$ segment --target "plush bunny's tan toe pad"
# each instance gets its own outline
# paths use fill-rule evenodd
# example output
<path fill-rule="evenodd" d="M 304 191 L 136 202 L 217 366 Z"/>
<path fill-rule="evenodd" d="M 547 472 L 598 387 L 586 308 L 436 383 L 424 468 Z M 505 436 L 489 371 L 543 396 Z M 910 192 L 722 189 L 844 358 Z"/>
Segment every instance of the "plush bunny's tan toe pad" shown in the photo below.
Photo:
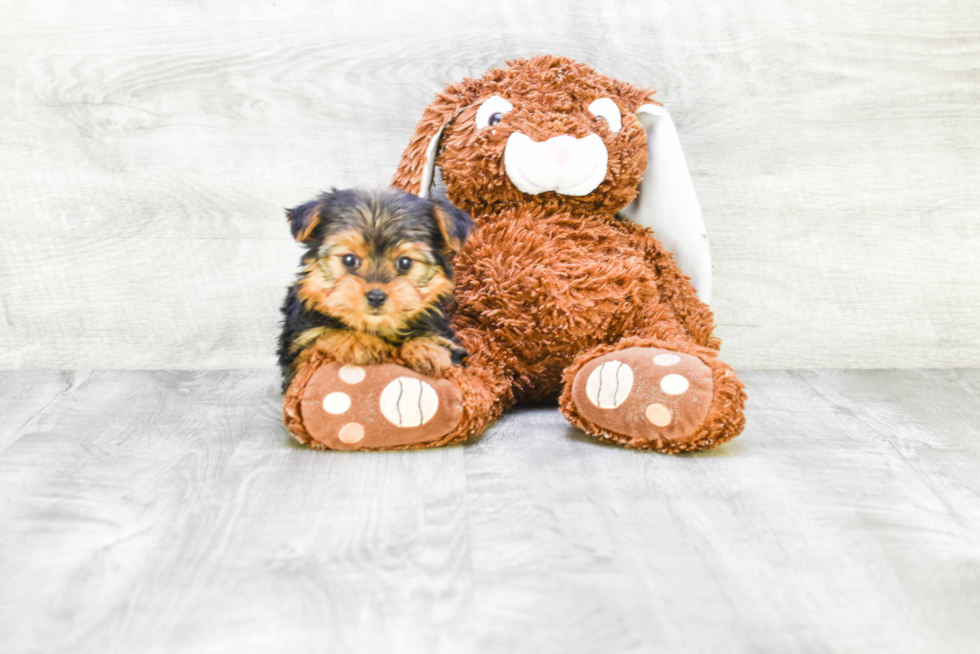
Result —
<path fill-rule="evenodd" d="M 631 438 L 631 446 L 639 446 L 658 437 L 674 441 L 683 441 L 696 433 L 707 415 L 712 399 L 713 386 L 711 369 L 696 356 L 652 347 L 632 347 L 608 353 L 585 364 L 574 378 L 572 397 L 578 413 L 588 421 L 614 434 Z"/>
<path fill-rule="evenodd" d="M 424 376 L 401 366 L 390 364 L 355 366 L 331 362 L 322 364 L 312 375 L 301 393 L 300 407 L 302 423 L 311 446 L 347 450 L 421 447 L 448 434 L 461 419 L 462 407 L 458 390 L 448 381 Z"/>

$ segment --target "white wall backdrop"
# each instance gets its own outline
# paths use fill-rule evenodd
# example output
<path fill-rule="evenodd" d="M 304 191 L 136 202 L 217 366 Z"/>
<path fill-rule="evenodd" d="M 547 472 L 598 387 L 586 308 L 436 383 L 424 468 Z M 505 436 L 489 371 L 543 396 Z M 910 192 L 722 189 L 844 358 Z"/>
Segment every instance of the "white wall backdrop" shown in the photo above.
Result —
<path fill-rule="evenodd" d="M 278 304 L 300 256 L 281 215 L 283 207 L 305 201 L 323 187 L 386 184 L 425 104 L 448 81 L 479 74 L 511 57 L 549 52 L 567 54 L 631 82 L 656 87 L 679 127 L 704 210 L 715 258 L 715 309 L 727 359 L 740 367 L 927 367 L 980 365 L 980 5 L 958 0 L 840 0 L 829 2 L 710 0 L 670 3 L 652 0 L 349 2 L 140 1 L 6 0 L 0 14 L 0 367 L 224 368 L 273 366 Z"/>

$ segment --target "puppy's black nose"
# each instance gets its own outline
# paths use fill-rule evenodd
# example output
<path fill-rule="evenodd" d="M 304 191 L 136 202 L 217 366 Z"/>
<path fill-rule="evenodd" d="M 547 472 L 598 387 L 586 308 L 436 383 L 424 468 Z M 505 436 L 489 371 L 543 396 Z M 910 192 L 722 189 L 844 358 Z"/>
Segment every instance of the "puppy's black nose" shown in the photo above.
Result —
<path fill-rule="evenodd" d="M 381 306 L 385 303 L 387 296 L 385 292 L 379 289 L 373 289 L 367 292 L 365 296 L 370 306 L 376 308 Z"/>

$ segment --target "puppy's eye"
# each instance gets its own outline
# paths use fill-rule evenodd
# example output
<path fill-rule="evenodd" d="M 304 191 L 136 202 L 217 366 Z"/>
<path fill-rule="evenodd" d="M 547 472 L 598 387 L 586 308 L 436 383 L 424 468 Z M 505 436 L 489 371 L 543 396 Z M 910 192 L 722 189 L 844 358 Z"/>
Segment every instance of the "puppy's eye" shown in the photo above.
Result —
<path fill-rule="evenodd" d="M 601 120 L 605 121 L 612 132 L 619 132 L 622 126 L 622 120 L 621 113 L 617 105 L 609 98 L 599 98 L 591 103 L 588 108 L 589 112 L 595 116 L 596 122 Z"/>
<path fill-rule="evenodd" d="M 358 268 L 360 264 L 360 259 L 355 255 L 351 254 L 347 254 L 342 256 L 341 260 L 344 266 L 350 270 L 354 270 Z"/>
<path fill-rule="evenodd" d="M 513 105 L 505 99 L 499 96 L 493 96 L 485 101 L 479 108 L 477 112 L 476 121 L 477 128 L 482 128 L 495 125 L 501 121 L 505 114 L 513 110 Z"/>
<path fill-rule="evenodd" d="M 411 258 L 407 257 L 400 257 L 396 262 L 396 268 L 399 273 L 405 273 L 409 271 L 412 267 L 414 262 Z"/>

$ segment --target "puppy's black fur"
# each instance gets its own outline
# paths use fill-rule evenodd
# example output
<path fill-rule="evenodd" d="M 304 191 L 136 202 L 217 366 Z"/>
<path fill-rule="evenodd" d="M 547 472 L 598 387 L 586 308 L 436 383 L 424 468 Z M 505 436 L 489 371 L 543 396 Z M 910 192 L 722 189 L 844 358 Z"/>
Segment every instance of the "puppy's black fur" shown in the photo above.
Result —
<path fill-rule="evenodd" d="M 282 308 L 283 329 L 279 339 L 278 355 L 285 391 L 295 373 L 295 362 L 301 351 L 296 340 L 308 330 L 323 328 L 331 330 L 356 330 L 341 317 L 324 312 L 313 302 L 305 301 L 301 289 L 310 269 L 328 246 L 331 236 L 341 232 L 355 230 L 361 234 L 372 263 L 356 273 L 361 282 L 377 287 L 392 283 L 394 274 L 380 262 L 403 243 L 420 242 L 431 246 L 431 260 L 426 263 L 451 282 L 453 275 L 451 260 L 475 226 L 469 215 L 444 199 L 430 200 L 394 189 L 379 191 L 333 189 L 310 202 L 286 211 L 294 239 L 307 246 L 302 259 L 305 269 L 289 289 Z M 403 323 L 376 335 L 394 349 L 410 339 L 439 335 L 456 345 L 451 350 L 453 364 L 460 364 L 466 355 L 449 324 L 446 313 L 452 302 L 450 283 L 446 291 L 433 298 L 430 304 Z"/>

